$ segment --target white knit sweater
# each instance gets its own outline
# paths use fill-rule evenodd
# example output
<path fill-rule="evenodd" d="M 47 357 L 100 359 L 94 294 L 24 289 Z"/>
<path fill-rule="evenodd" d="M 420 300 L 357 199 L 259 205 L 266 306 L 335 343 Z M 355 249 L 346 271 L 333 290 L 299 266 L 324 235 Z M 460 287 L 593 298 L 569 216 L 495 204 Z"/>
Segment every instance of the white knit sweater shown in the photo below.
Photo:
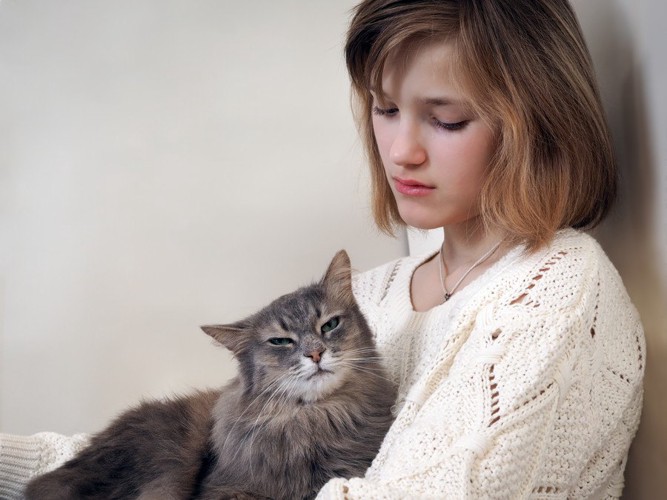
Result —
<path fill-rule="evenodd" d="M 449 301 L 424 313 L 413 312 L 409 295 L 410 276 L 426 258 L 405 258 L 359 276 L 356 293 L 399 388 L 398 416 L 364 479 L 332 480 L 322 490 L 317 499 L 490 498 L 515 499 L 620 498 L 627 451 L 638 426 L 641 407 L 645 346 L 641 324 L 615 269 L 593 238 L 573 230 L 560 231 L 550 247 L 531 255 L 517 247 Z"/>
<path fill-rule="evenodd" d="M 409 294 L 410 279 L 415 269 L 430 256 L 401 259 L 355 277 L 355 294 L 376 335 L 378 345 L 399 388 L 395 422 L 389 432 L 376 459 L 364 478 L 330 480 L 317 499 L 492 498 L 619 498 L 627 452 L 638 425 L 641 407 L 645 346 L 641 324 L 616 271 L 594 239 L 573 230 L 561 231 L 549 248 L 530 255 L 516 248 L 447 302 L 426 312 L 413 311 Z M 20 498 L 20 485 L 37 472 L 43 472 L 73 453 L 86 441 L 79 436 L 72 438 L 44 434 L 28 437 L 0 436 L 0 498 Z"/>

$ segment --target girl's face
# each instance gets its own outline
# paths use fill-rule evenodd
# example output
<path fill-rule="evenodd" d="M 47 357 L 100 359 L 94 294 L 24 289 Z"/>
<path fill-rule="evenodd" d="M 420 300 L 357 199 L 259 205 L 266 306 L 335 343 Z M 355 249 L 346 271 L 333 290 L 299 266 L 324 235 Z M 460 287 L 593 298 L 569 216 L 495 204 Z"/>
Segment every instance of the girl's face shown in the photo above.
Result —
<path fill-rule="evenodd" d="M 494 152 L 494 135 L 490 127 L 470 110 L 461 94 L 456 91 L 450 71 L 451 47 L 446 42 L 422 46 L 408 54 L 387 61 L 382 77 L 382 90 L 374 93 L 372 124 L 387 178 L 395 197 L 400 215 L 406 224 L 422 229 L 430 229 L 464 223 L 479 215 L 479 198 L 487 167 Z"/>

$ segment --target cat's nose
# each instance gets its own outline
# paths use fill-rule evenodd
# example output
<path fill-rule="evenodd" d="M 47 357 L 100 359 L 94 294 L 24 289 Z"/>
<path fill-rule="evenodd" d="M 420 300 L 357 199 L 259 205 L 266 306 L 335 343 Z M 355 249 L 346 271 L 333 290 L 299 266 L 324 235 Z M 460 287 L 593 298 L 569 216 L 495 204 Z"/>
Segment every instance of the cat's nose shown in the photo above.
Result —
<path fill-rule="evenodd" d="M 309 357 L 316 363 L 319 363 L 321 359 L 321 355 L 323 354 L 326 349 L 322 348 L 323 349 L 315 349 L 308 353 L 304 354 L 304 356 Z"/>

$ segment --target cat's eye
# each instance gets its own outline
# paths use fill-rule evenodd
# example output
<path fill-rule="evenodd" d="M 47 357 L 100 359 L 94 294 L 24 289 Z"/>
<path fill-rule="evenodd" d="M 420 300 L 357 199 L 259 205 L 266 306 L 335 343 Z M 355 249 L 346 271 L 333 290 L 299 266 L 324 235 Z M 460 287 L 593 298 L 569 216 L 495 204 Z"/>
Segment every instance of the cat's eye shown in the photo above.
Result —
<path fill-rule="evenodd" d="M 294 340 L 290 338 L 271 338 L 267 341 L 271 344 L 277 346 L 288 346 L 294 344 Z"/>
<path fill-rule="evenodd" d="M 340 322 L 340 317 L 336 316 L 330 319 L 325 323 L 321 326 L 321 333 L 325 334 L 333 330 L 338 326 Z"/>

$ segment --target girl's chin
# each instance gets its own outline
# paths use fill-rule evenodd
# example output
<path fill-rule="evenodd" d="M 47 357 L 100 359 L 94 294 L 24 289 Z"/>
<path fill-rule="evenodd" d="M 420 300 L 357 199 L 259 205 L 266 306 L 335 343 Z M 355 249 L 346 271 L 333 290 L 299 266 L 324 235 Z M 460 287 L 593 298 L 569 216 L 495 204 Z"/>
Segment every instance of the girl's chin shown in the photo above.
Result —
<path fill-rule="evenodd" d="M 439 221 L 430 218 L 405 216 L 401 213 L 401 218 L 405 224 L 415 229 L 424 230 L 439 229 L 446 225 Z"/>
<path fill-rule="evenodd" d="M 449 218 L 442 213 L 414 203 L 407 203 L 398 203 L 398 211 L 404 223 L 417 229 L 426 230 L 439 228 L 446 224 Z"/>
<path fill-rule="evenodd" d="M 467 222 L 477 218 L 476 216 L 472 217 L 461 216 L 457 217 L 453 216 L 447 216 L 443 214 L 424 213 L 423 211 L 419 211 L 405 210 L 401 211 L 399 206 L 399 213 L 404 223 L 411 227 L 421 230 L 425 230 L 440 229 L 447 226 L 453 226 L 466 223 Z"/>
<path fill-rule="evenodd" d="M 414 223 L 416 222 L 403 221 L 410 227 L 418 230 L 422 230 L 426 231 L 429 230 L 442 229 L 443 225 L 432 224 Z"/>

